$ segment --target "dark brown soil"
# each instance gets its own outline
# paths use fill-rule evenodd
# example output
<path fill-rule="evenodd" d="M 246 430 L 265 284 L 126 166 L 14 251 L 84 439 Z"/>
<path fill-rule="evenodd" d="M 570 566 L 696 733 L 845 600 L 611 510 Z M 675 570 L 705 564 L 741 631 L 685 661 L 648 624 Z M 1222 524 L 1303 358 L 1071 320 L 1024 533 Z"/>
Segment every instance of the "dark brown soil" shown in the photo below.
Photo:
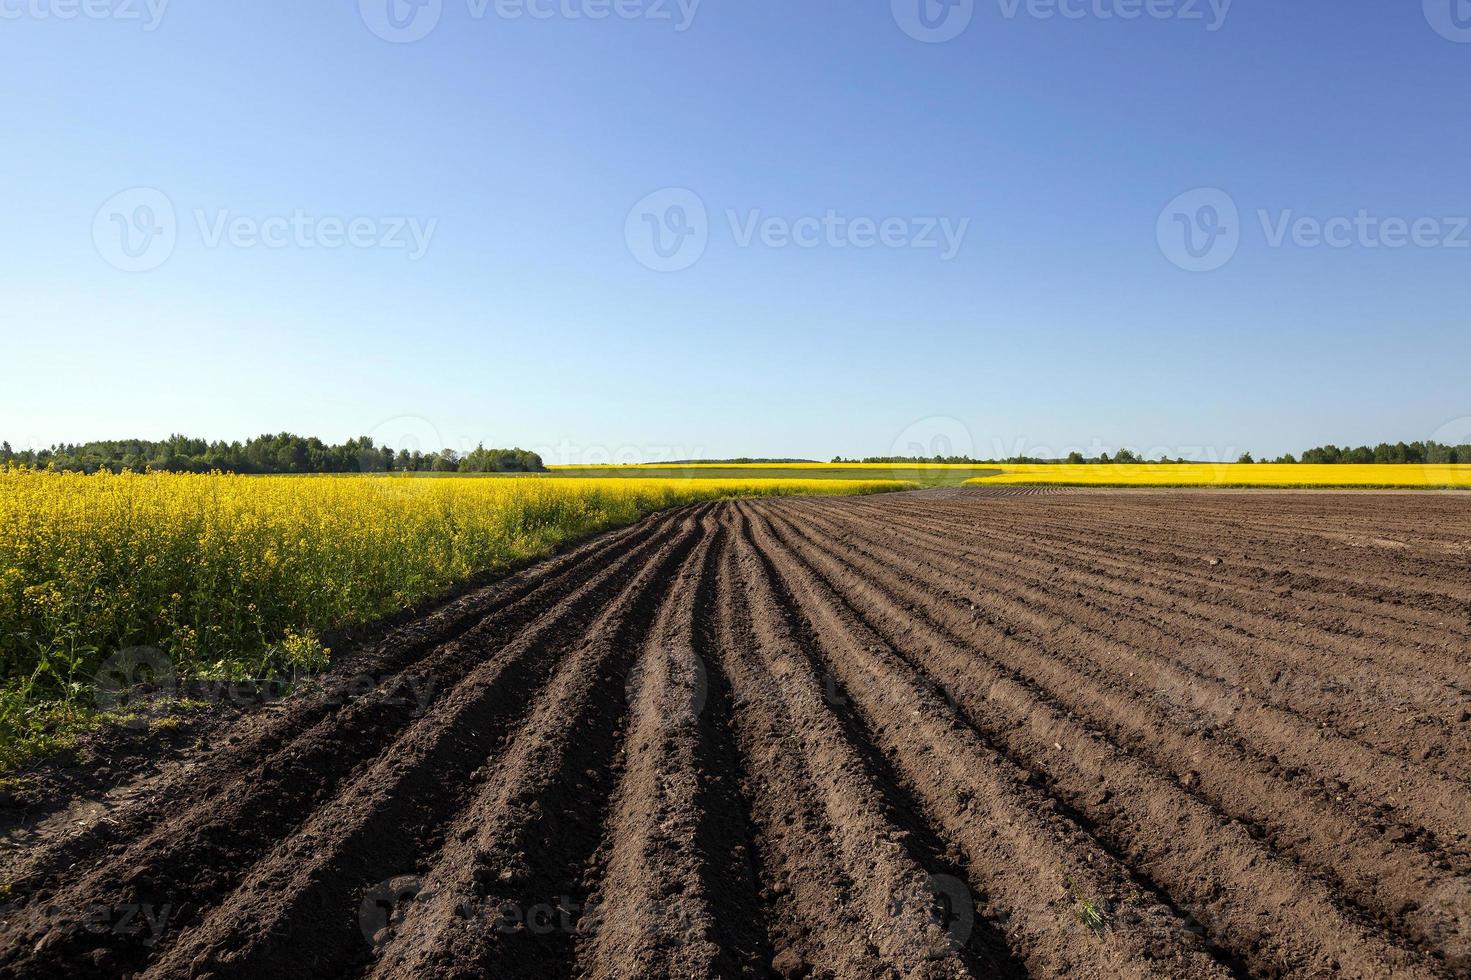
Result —
<path fill-rule="evenodd" d="M 992 488 L 862 498 L 742 502 L 681 509 L 614 533 L 387 631 L 319 685 L 225 723 L 199 746 L 152 767 L 120 764 L 102 817 L 51 822 L 5 856 L 10 904 L 0 911 L 0 976 L 335 977 L 1437 977 L 1471 976 L 1471 499 L 1450 494 L 1005 492 Z"/>

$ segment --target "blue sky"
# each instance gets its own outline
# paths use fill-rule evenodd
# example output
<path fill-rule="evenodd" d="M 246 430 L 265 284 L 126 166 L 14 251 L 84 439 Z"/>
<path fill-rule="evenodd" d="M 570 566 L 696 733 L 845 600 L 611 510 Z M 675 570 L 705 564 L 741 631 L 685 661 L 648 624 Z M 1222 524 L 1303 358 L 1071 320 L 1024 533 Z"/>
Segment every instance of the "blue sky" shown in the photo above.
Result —
<path fill-rule="evenodd" d="M 922 0 L 826 0 L 424 0 L 335 1 L 0 0 L 0 84 L 4 84 L 0 433 L 17 446 L 125 435 L 243 438 L 266 431 L 536 447 L 553 461 L 752 455 L 828 457 L 943 445 L 984 454 L 1122 445 L 1202 456 L 1433 436 L 1471 442 L 1471 240 L 1464 96 L 1471 77 L 1471 1 L 1239 0 Z"/>

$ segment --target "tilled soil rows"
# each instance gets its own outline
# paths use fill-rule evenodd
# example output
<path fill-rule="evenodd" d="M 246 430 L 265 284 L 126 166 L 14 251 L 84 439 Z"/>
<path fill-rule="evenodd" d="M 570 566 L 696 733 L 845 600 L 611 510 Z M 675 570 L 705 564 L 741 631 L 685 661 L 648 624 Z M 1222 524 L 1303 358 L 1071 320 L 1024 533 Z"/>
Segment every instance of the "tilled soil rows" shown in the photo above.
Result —
<path fill-rule="evenodd" d="M 1447 494 L 1142 492 L 1008 492 L 985 490 L 711 504 L 671 512 L 599 539 L 388 633 L 310 689 L 250 713 L 204 752 L 158 775 L 109 813 L 13 857 L 0 924 L 0 976 L 295 977 L 1446 977 L 1471 973 L 1471 498 Z"/>

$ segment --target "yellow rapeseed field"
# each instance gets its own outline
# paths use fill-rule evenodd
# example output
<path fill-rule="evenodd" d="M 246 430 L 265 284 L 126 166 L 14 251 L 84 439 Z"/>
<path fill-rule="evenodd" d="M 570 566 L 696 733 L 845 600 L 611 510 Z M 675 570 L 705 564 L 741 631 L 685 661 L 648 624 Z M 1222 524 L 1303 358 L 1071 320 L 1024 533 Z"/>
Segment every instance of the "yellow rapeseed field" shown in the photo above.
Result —
<path fill-rule="evenodd" d="M 791 472 L 812 479 L 839 479 L 858 474 L 870 479 L 884 477 L 929 485 L 962 482 L 980 485 L 1040 485 L 1279 488 L 1351 487 L 1421 489 L 1471 489 L 1471 464 L 1242 464 L 1238 463 L 1038 464 L 987 463 L 965 464 L 905 463 L 723 463 L 713 464 L 644 465 L 624 467 L 580 466 L 554 467 L 554 471 L 571 477 L 582 471 L 600 476 L 622 472 L 632 475 L 718 470 L 724 473 L 756 472 L 771 473 Z"/>
<path fill-rule="evenodd" d="M 905 462 L 899 463 L 829 462 L 754 462 L 724 463 L 689 462 L 683 463 L 589 464 L 549 466 L 552 473 L 575 473 L 581 471 L 708 470 L 731 469 L 808 471 L 813 470 L 840 472 L 846 470 L 870 470 L 884 467 L 903 470 L 926 470 L 943 471 L 966 470 L 992 466 L 985 463 L 960 463 Z"/>
<path fill-rule="evenodd" d="M 481 573 L 508 569 L 551 552 L 557 545 L 627 523 L 668 506 L 733 496 L 859 493 L 901 488 L 903 484 L 853 481 L 500 478 L 379 476 L 269 476 L 103 473 L 95 475 L 0 469 L 0 740 L 6 737 L 5 715 L 43 701 L 84 701 L 100 661 L 119 649 L 150 646 L 164 652 L 180 676 L 264 677 L 281 670 L 317 670 L 326 660 L 317 636 L 324 630 L 374 619 Z"/>
<path fill-rule="evenodd" d="M 966 481 L 977 485 L 1042 485 L 1257 487 L 1269 488 L 1350 487 L 1422 489 L 1471 489 L 1471 465 L 1433 464 L 1268 464 L 1149 463 L 1143 464 L 998 464 L 1001 474 Z"/>

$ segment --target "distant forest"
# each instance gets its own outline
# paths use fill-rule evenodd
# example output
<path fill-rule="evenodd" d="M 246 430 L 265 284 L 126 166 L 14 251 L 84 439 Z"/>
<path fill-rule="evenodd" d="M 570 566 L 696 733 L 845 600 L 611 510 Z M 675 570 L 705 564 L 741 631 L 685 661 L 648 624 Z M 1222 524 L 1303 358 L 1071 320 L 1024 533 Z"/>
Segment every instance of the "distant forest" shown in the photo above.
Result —
<path fill-rule="evenodd" d="M 428 453 L 375 446 L 371 438 L 352 439 L 340 445 L 329 445 L 316 438 L 285 433 L 259 436 L 246 442 L 207 441 L 175 435 L 164 441 L 114 440 L 55 445 L 48 449 L 13 451 L 9 442 L 0 443 L 0 464 L 83 472 L 114 471 L 220 472 L 251 474 L 368 473 L 377 472 L 440 473 L 534 473 L 548 472 L 539 454 L 519 449 L 487 449 L 483 445 L 464 455 L 449 449 Z M 1258 460 L 1249 452 L 1238 458 L 1240 463 L 1377 464 L 1471 464 L 1471 446 L 1415 441 L 1353 448 L 1330 445 L 1309 449 L 1301 455 Z M 1003 460 L 982 460 L 966 456 L 833 458 L 834 463 L 992 465 L 999 463 L 1138 464 L 1148 462 L 1190 462 L 1182 458 L 1150 460 L 1126 448 L 1090 458 L 1076 451 L 1064 459 L 1014 457 Z M 745 458 L 736 460 L 704 460 L 688 462 L 754 463 L 809 462 L 804 460 L 773 460 Z M 667 462 L 647 465 L 676 466 Z"/>
<path fill-rule="evenodd" d="M 1400 442 L 1393 445 L 1382 443 L 1372 449 L 1366 446 L 1351 449 L 1329 445 L 1309 450 L 1302 455 L 1301 463 L 1343 463 L 1347 464 L 1390 463 L 1471 464 L 1471 445 L 1450 446 L 1432 441 L 1418 442 Z M 1289 456 L 1280 461 L 1294 462 Z"/>
<path fill-rule="evenodd" d="M 1394 444 L 1382 443 L 1372 448 L 1365 446 L 1353 448 L 1328 445 L 1307 450 L 1299 457 L 1289 454 L 1273 459 L 1257 459 L 1249 452 L 1238 458 L 1238 463 L 1324 464 L 1471 464 L 1471 445 L 1447 445 L 1432 441 L 1400 442 Z M 1089 458 L 1076 451 L 1064 459 L 1050 459 L 1027 457 L 1014 457 L 1003 460 L 984 460 L 963 456 L 909 457 L 867 457 L 861 460 L 846 460 L 840 456 L 833 459 L 834 463 L 855 462 L 871 464 L 919 463 L 976 465 L 1001 463 L 1024 464 L 1064 463 L 1071 464 L 1135 464 L 1149 462 L 1192 462 L 1182 458 L 1149 460 L 1128 449 L 1122 449 L 1115 455 L 1104 454 Z"/>
<path fill-rule="evenodd" d="M 375 446 L 371 438 L 352 439 L 341 445 L 327 445 L 318 439 L 283 433 L 262 436 L 243 442 L 207 441 L 176 435 L 160 442 L 141 440 L 114 440 L 56 445 L 48 449 L 13 452 L 9 442 L 0 443 L 0 465 L 17 464 L 33 468 L 91 472 L 102 470 L 120 471 L 221 472 L 247 474 L 289 474 L 391 472 L 456 473 L 545 472 L 541 456 L 521 449 L 488 449 L 482 446 L 463 455 L 449 449 L 426 453 Z"/>

